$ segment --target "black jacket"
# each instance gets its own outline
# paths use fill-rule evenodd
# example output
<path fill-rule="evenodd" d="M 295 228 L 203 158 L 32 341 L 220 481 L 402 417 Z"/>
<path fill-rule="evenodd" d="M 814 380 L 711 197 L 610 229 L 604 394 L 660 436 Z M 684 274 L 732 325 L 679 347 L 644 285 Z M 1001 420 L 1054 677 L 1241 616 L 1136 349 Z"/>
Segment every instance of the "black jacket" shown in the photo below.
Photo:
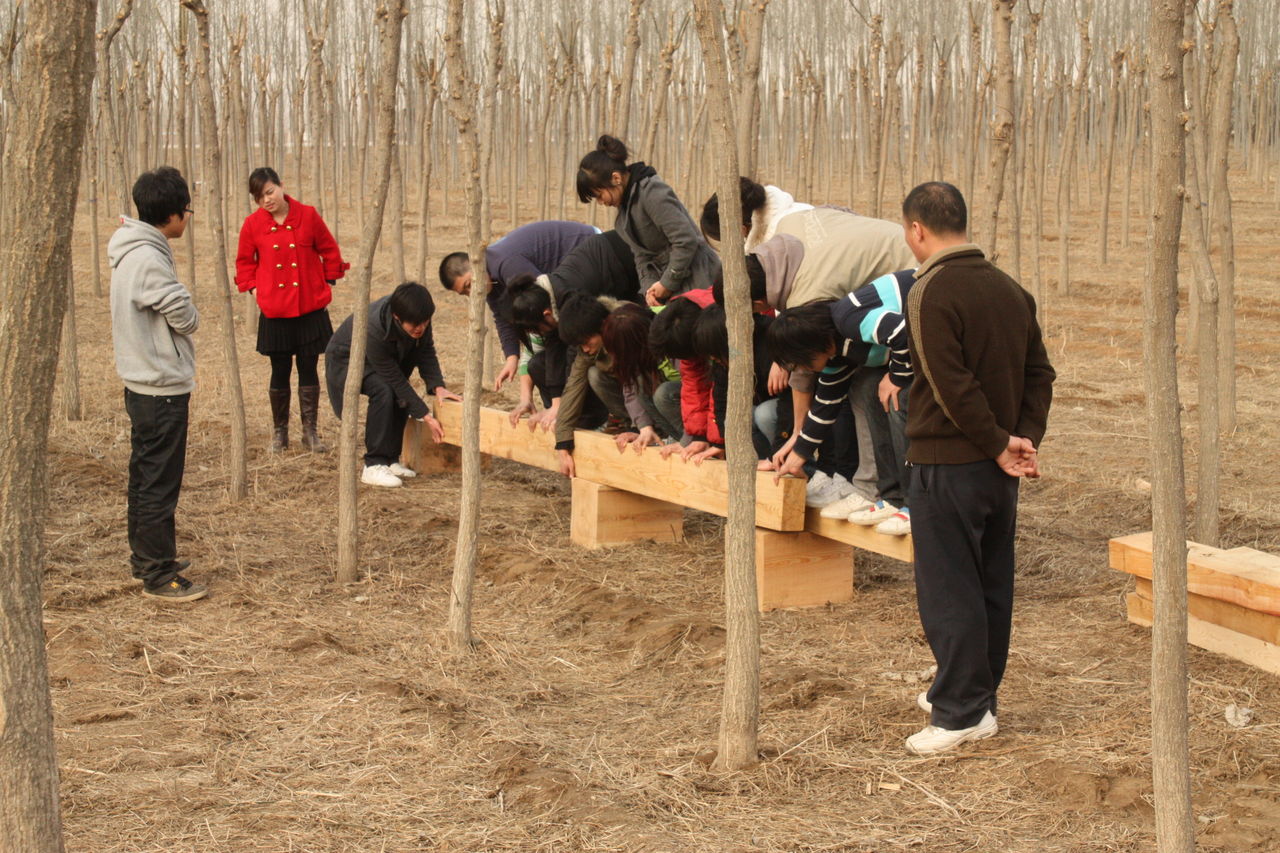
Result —
<path fill-rule="evenodd" d="M 419 419 L 430 413 L 427 405 L 408 382 L 415 367 L 425 382 L 429 393 L 445 385 L 433 340 L 432 329 L 429 324 L 422 338 L 414 339 L 407 334 L 393 316 L 389 306 L 389 295 L 371 303 L 369 307 L 366 350 L 363 376 L 367 378 L 376 376 L 390 386 L 400 406 L 406 408 L 410 416 Z M 347 373 L 350 358 L 353 315 L 347 317 L 332 337 L 326 349 L 326 374 Z"/>

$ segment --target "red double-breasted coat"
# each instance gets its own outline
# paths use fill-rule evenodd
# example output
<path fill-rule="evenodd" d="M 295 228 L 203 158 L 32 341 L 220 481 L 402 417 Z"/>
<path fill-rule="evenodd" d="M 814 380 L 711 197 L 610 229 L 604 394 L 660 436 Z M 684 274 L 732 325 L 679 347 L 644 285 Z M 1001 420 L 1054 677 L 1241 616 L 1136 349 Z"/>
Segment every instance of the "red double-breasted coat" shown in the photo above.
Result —
<path fill-rule="evenodd" d="M 257 302 L 267 318 L 289 318 L 302 316 L 325 307 L 332 299 L 328 281 L 341 278 L 350 265 L 343 260 L 338 246 L 324 222 L 314 208 L 286 196 L 290 210 L 284 222 L 277 224 L 270 213 L 261 207 L 245 218 L 240 234 L 236 263 L 236 284 L 241 293 L 256 288 Z"/>

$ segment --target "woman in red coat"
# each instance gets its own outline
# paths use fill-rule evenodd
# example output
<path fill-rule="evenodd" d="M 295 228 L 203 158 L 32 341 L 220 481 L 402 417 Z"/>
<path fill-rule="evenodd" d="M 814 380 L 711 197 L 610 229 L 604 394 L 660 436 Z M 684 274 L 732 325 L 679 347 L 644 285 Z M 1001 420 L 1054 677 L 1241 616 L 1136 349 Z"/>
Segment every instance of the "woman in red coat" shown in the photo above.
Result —
<path fill-rule="evenodd" d="M 298 390 L 304 445 L 309 451 L 326 451 L 316 432 L 319 395 L 318 360 L 333 333 L 326 305 L 331 301 L 331 286 L 351 266 L 343 261 L 338 245 L 314 208 L 285 195 L 278 174 L 267 166 L 252 171 L 247 186 L 259 209 L 245 218 L 240 234 L 236 263 L 236 285 L 242 292 L 255 290 L 261 312 L 256 351 L 270 358 L 272 369 L 269 390 L 274 429 L 271 451 L 278 452 L 288 447 L 291 365 L 297 364 L 299 386 Z"/>

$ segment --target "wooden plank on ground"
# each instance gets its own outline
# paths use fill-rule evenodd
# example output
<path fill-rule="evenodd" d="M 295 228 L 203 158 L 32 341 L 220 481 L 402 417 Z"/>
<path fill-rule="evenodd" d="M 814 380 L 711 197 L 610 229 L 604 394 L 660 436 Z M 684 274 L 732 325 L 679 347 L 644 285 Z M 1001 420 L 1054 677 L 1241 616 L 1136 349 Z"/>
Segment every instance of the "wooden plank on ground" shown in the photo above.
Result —
<path fill-rule="evenodd" d="M 571 541 L 583 547 L 594 549 L 646 540 L 658 542 L 674 542 L 683 540 L 683 506 L 623 491 L 575 477 L 572 482 Z"/>
<path fill-rule="evenodd" d="M 682 461 L 677 454 L 663 460 L 654 448 L 640 455 L 628 450 L 625 456 L 620 455 L 612 436 L 582 430 L 575 432 L 575 464 L 578 477 L 600 484 L 722 516 L 727 515 L 728 493 L 727 468 L 722 460 L 710 460 L 699 466 Z M 552 434 L 541 431 L 531 432 L 524 423 L 512 428 L 504 411 L 490 408 L 481 408 L 480 452 L 555 471 L 560 468 Z M 775 483 L 771 473 L 759 472 L 756 485 L 756 525 L 775 530 L 798 531 L 804 529 L 805 481 L 789 477 Z M 437 405 L 437 415 L 445 431 L 445 442 L 455 444 L 461 439 L 462 404 L 444 400 Z"/>
<path fill-rule="evenodd" d="M 1188 591 L 1198 595 L 1232 603 L 1246 608 L 1280 616 L 1280 566 L 1272 564 L 1271 556 L 1258 551 L 1245 558 L 1238 551 L 1227 552 L 1220 549 L 1188 542 Z M 1114 569 L 1148 579 L 1152 578 L 1152 533 L 1144 532 L 1112 539 L 1109 543 L 1110 566 Z"/>
<path fill-rule="evenodd" d="M 1280 676 L 1280 646 L 1232 630 L 1188 615 L 1188 641 L 1196 646 L 1234 659 Z M 1151 627 L 1153 620 L 1153 603 L 1134 592 L 1126 595 L 1129 622 L 1146 627 Z"/>
<path fill-rule="evenodd" d="M 1246 608 L 1233 603 L 1188 593 L 1188 612 L 1197 618 L 1273 644 L 1280 645 L 1280 617 Z M 1153 602 L 1152 581 L 1137 576 L 1135 590 L 1140 597 Z"/>
<path fill-rule="evenodd" d="M 849 601 L 853 598 L 854 560 L 852 549 L 846 545 L 805 532 L 779 532 L 757 528 L 755 532 L 758 607 L 762 611 L 788 607 L 812 607 Z"/>
<path fill-rule="evenodd" d="M 912 562 L 914 558 L 913 540 L 911 536 L 889 536 L 875 532 L 874 526 L 856 525 L 842 519 L 823 518 L 818 508 L 806 508 L 805 529 L 813 534 L 906 562 Z"/>

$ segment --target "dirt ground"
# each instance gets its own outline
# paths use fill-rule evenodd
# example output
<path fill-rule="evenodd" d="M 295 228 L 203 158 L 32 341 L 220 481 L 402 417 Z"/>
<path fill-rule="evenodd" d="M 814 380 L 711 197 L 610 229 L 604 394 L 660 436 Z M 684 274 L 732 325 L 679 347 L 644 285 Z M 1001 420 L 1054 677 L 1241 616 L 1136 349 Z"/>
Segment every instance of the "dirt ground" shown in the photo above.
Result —
<path fill-rule="evenodd" d="M 486 473 L 475 619 L 480 648 L 465 657 L 449 651 L 444 633 L 460 477 L 421 477 L 399 490 L 361 488 L 364 580 L 349 588 L 335 586 L 336 453 L 268 455 L 267 366 L 245 328 L 237 335 L 251 435 L 250 497 L 228 500 L 228 416 L 219 299 L 206 261 L 195 288 L 202 315 L 187 471 L 178 518 L 181 551 L 212 595 L 190 606 L 165 608 L 142 598 L 129 577 L 124 529 L 128 423 L 113 366 L 106 299 L 93 296 L 87 220 L 77 227 L 79 349 L 85 420 L 56 420 L 51 440 L 46 622 L 68 847 L 78 851 L 1120 851 L 1151 849 L 1154 839 L 1149 730 L 1149 632 L 1126 623 L 1122 596 L 1132 582 L 1106 567 L 1107 538 L 1149 528 L 1141 308 L 1145 221 L 1134 216 L 1131 244 L 1097 265 L 1096 208 L 1077 215 L 1072 294 L 1045 298 L 1046 333 L 1059 376 L 1040 480 L 1023 487 L 1014 647 L 1001 698 L 1001 735 L 951 757 L 919 759 L 905 753 L 902 740 L 926 722 L 913 703 L 933 663 L 917 618 L 910 565 L 859 553 L 855 602 L 763 617 L 761 765 L 738 775 L 711 773 L 723 678 L 722 519 L 689 511 L 684 542 L 589 552 L 568 544 L 569 483 L 556 475 L 500 461 Z M 1201 848 L 1225 851 L 1280 850 L 1280 678 L 1194 648 L 1189 651 L 1193 785 Z M 1238 177 L 1240 424 L 1223 448 L 1223 544 L 1280 551 L 1280 482 L 1270 465 L 1279 446 L 1280 288 L 1273 273 L 1276 207 Z M 461 389 L 465 302 L 427 281 L 439 304 L 435 330 L 449 384 Z M 433 221 L 431 265 L 459 240 L 459 222 L 439 211 Z M 1184 366 L 1189 472 L 1194 473 L 1194 369 Z M 341 238 L 349 261 L 357 255 L 355 213 L 346 213 Z M 1255 710 L 1251 725 L 1234 729 L 1223 716 L 1231 703 Z M 350 311 L 350 280 L 335 289 L 334 325 Z M 379 255 L 374 294 L 391 289 L 389 256 Z M 1056 271 L 1057 242 L 1043 243 L 1045 276 Z M 325 403 L 322 430 L 336 444 L 337 422 Z"/>

